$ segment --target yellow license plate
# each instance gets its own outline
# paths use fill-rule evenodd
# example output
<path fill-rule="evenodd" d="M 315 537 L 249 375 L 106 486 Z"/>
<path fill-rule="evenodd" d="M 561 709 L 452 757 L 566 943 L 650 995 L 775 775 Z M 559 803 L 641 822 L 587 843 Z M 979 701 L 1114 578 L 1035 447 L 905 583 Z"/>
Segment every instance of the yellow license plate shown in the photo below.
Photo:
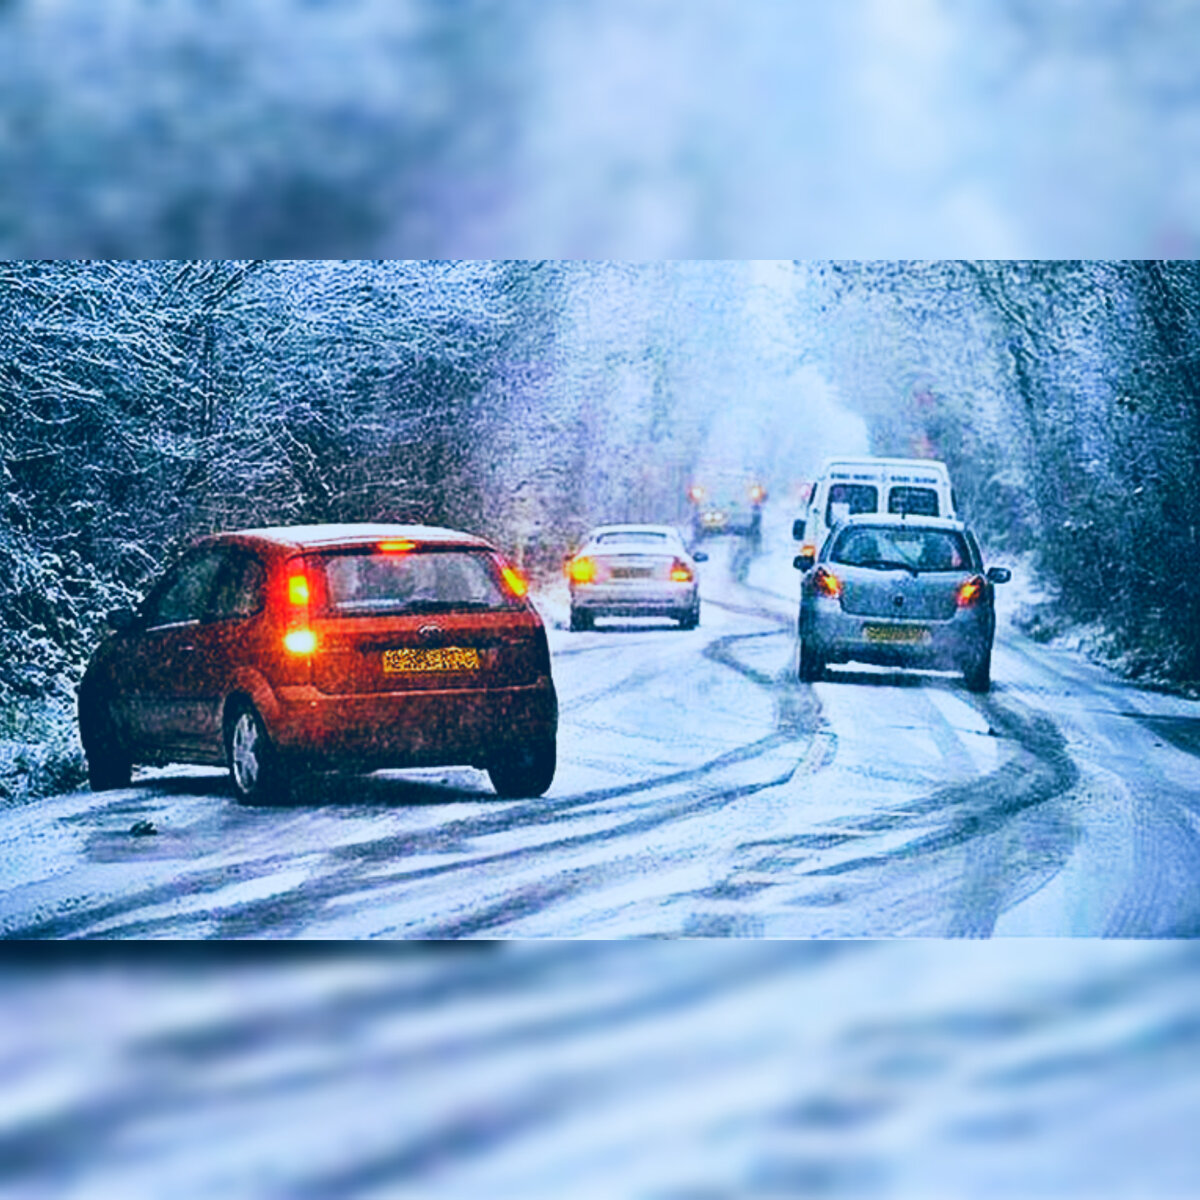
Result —
<path fill-rule="evenodd" d="M 864 629 L 865 638 L 870 642 L 892 644 L 920 644 L 926 642 L 929 636 L 928 631 L 925 627 L 903 625 L 867 625 Z"/>
<path fill-rule="evenodd" d="M 456 672 L 477 670 L 480 666 L 479 652 L 474 647 L 438 647 L 434 648 L 408 648 L 387 650 L 383 652 L 383 669 L 385 673 L 431 672 Z"/>

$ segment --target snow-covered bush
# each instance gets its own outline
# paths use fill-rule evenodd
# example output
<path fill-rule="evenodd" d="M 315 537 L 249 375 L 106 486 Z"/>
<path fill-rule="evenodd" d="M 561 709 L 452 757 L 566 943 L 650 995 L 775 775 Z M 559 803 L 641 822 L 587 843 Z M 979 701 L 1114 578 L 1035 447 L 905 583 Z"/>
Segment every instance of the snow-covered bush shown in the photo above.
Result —
<path fill-rule="evenodd" d="M 76 732 L 72 707 L 61 703 L 40 703 L 16 708 L 9 706 L 5 708 L 6 719 L 0 727 L 0 804 L 13 803 L 77 787 L 86 777 L 86 768 Z"/>

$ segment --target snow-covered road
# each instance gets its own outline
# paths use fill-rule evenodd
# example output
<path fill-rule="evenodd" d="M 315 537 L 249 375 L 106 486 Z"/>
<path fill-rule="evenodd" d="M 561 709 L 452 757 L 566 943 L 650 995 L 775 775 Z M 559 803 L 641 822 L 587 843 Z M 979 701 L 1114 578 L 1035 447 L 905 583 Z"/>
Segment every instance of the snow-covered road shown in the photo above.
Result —
<path fill-rule="evenodd" d="M 16 937 L 596 937 L 658 935 L 809 937 L 892 935 L 1173 935 L 1200 931 L 1200 704 L 1135 689 L 1076 656 L 1029 642 L 1001 621 L 990 696 L 972 696 L 955 675 L 836 666 L 816 685 L 800 684 L 793 669 L 796 580 L 785 535 L 771 527 L 764 553 L 750 561 L 735 542 L 715 542 L 703 582 L 705 613 L 699 630 L 632 621 L 574 635 L 564 630 L 562 597 L 545 597 L 562 712 L 559 774 L 546 798 L 513 802 L 496 799 L 481 771 L 460 769 L 314 779 L 287 808 L 249 809 L 234 804 L 222 773 L 192 768 L 147 772 L 128 790 L 98 795 L 80 791 L 0 812 L 0 932 Z M 129 832 L 142 819 L 154 823 L 152 837 Z"/>

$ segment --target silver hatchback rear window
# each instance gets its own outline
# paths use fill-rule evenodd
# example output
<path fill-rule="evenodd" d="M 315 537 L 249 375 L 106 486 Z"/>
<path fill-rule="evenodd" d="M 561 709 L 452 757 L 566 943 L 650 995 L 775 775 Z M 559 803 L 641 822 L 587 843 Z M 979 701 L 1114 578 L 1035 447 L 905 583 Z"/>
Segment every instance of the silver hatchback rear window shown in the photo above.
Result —
<path fill-rule="evenodd" d="M 880 567 L 891 565 L 918 571 L 945 571 L 970 569 L 970 555 L 964 536 L 958 530 L 927 528 L 916 526 L 887 526 L 861 525 L 844 530 L 833 547 L 830 556 L 831 561 L 849 566 Z"/>

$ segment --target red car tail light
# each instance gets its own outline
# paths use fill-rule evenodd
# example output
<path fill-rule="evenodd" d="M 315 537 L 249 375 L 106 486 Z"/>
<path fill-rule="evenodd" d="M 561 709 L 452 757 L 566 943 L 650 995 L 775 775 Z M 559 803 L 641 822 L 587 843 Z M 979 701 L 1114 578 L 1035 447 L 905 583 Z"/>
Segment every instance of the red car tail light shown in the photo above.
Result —
<path fill-rule="evenodd" d="M 505 587 L 511 596 L 519 599 L 525 597 L 528 592 L 528 584 L 524 577 L 514 568 L 507 564 L 501 564 L 501 572 Z"/>
<path fill-rule="evenodd" d="M 841 597 L 843 589 L 841 580 L 835 575 L 822 566 L 817 568 L 814 577 L 814 582 L 818 595 L 836 599 Z"/>
<path fill-rule="evenodd" d="M 578 557 L 569 562 L 567 570 L 569 578 L 575 583 L 590 583 L 596 580 L 596 564 L 593 559 L 586 557 Z"/>
<path fill-rule="evenodd" d="M 956 598 L 958 608 L 965 608 L 973 606 L 984 593 L 985 580 L 980 576 L 976 575 L 969 578 L 959 587 Z"/>
<path fill-rule="evenodd" d="M 314 654 L 316 647 L 316 635 L 311 629 L 305 628 L 289 630 L 284 637 L 284 646 L 292 654 L 304 656 Z"/>
<path fill-rule="evenodd" d="M 670 571 L 670 579 L 674 582 L 691 582 L 693 578 L 693 574 L 690 568 L 685 563 L 680 560 L 676 559 Z"/>
<path fill-rule="evenodd" d="M 315 652 L 317 643 L 316 636 L 309 626 L 311 590 L 308 577 L 303 571 L 291 571 L 287 579 L 287 627 L 283 640 L 284 647 L 289 653 L 300 656 L 308 656 Z"/>

